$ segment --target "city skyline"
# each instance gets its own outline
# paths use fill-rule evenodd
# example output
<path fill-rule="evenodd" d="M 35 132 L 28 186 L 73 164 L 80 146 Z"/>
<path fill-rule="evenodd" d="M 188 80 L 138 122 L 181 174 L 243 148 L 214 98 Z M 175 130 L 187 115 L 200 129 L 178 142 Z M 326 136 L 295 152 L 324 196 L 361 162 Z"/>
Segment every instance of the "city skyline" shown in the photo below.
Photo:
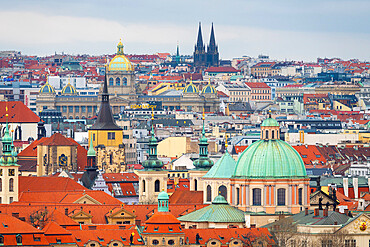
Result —
<path fill-rule="evenodd" d="M 289 1 L 260 1 L 256 2 L 234 1 L 227 3 L 219 1 L 182 1 L 174 3 L 169 1 L 150 2 L 152 1 L 129 2 L 114 0 L 106 1 L 104 5 L 98 1 L 65 1 L 61 3 L 54 1 L 46 3 L 41 0 L 23 2 L 12 2 L 0 1 L 0 21 L 4 24 L 0 28 L 0 47 L 4 50 L 18 50 L 27 55 L 49 55 L 63 52 L 71 54 L 87 54 L 98 55 L 115 53 L 114 46 L 121 37 L 125 46 L 124 51 L 128 54 L 149 54 L 159 52 L 175 53 L 178 41 L 180 45 L 180 53 L 191 55 L 196 41 L 198 22 L 202 22 L 204 42 L 208 43 L 211 24 L 213 22 L 221 59 L 229 59 L 245 55 L 254 56 L 261 54 L 269 55 L 273 59 L 315 61 L 317 57 L 339 57 L 344 59 L 357 58 L 361 60 L 370 60 L 369 52 L 370 48 L 366 45 L 370 37 L 370 31 L 367 25 L 369 17 L 365 14 L 370 6 L 368 1 L 304 1 L 293 4 Z"/>

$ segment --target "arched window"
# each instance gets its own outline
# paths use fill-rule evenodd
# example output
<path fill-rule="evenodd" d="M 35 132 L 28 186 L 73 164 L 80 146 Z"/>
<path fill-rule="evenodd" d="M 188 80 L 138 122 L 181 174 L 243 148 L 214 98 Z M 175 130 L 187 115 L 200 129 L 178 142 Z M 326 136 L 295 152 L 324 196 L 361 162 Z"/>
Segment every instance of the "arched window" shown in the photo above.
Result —
<path fill-rule="evenodd" d="M 212 190 L 210 185 L 208 185 L 207 188 L 207 200 L 206 198 L 207 202 L 210 202 L 212 199 L 212 192 L 211 194 Z"/>
<path fill-rule="evenodd" d="M 16 237 L 16 240 L 17 244 L 22 244 L 22 237 L 19 233 Z"/>
<path fill-rule="evenodd" d="M 194 191 L 197 191 L 197 183 L 198 183 L 196 178 L 194 181 Z"/>
<path fill-rule="evenodd" d="M 120 78 L 117 77 L 116 80 L 116 86 L 120 86 Z"/>
<path fill-rule="evenodd" d="M 269 139 L 269 134 L 267 129 L 265 132 L 265 139 Z"/>
<path fill-rule="evenodd" d="M 275 134 L 275 130 L 272 130 L 272 134 L 271 138 L 274 139 L 276 139 Z"/>
<path fill-rule="evenodd" d="M 146 183 L 144 179 L 142 182 L 143 189 L 142 187 L 142 192 L 145 192 L 145 187 Z"/>
<path fill-rule="evenodd" d="M 11 178 L 9 180 L 9 191 L 12 192 L 14 191 L 14 180 L 15 179 Z"/>
<path fill-rule="evenodd" d="M 304 189 L 300 188 L 298 190 L 298 204 L 300 205 L 304 204 L 302 203 L 303 199 L 303 190 Z"/>
<path fill-rule="evenodd" d="M 277 204 L 278 206 L 282 206 L 285 205 L 285 200 L 286 202 L 285 195 L 286 193 L 285 192 L 286 190 L 282 188 L 281 188 L 277 190 Z"/>
<path fill-rule="evenodd" d="M 0 193 L 2 190 L 2 179 L 0 177 Z"/>
<path fill-rule="evenodd" d="M 4 244 L 4 236 L 2 235 L 0 235 L 0 244 Z"/>
<path fill-rule="evenodd" d="M 218 188 L 218 193 L 222 196 L 227 200 L 227 190 L 226 186 L 222 185 Z"/>
<path fill-rule="evenodd" d="M 157 180 L 155 182 L 155 192 L 160 192 L 160 182 L 161 181 Z"/>
<path fill-rule="evenodd" d="M 253 204 L 254 206 L 258 206 L 261 205 L 261 189 L 257 188 L 256 188 L 252 190 L 253 196 Z"/>
<path fill-rule="evenodd" d="M 113 78 L 109 78 L 109 86 L 113 86 L 114 84 L 114 79 Z"/>
<path fill-rule="evenodd" d="M 240 203 L 240 189 L 238 188 L 237 187 L 236 192 L 237 199 L 236 204 L 239 205 Z"/>
<path fill-rule="evenodd" d="M 124 77 L 122 80 L 122 84 L 123 86 L 127 86 L 127 78 Z"/>

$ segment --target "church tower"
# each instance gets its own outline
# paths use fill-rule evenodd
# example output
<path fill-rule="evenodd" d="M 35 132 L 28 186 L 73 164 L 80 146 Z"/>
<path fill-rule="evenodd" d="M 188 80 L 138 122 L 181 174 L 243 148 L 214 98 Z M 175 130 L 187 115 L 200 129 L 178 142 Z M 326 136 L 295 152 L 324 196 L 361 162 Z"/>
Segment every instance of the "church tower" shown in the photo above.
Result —
<path fill-rule="evenodd" d="M 2 136 L 3 154 L 0 160 L 0 203 L 4 204 L 8 204 L 14 201 L 18 201 L 18 166 L 20 165 L 16 164 L 17 160 L 17 154 L 14 147 L 13 143 L 12 138 L 9 132 L 8 121 L 8 108 L 6 105 L 6 117 L 7 121 L 5 131 L 3 137 Z"/>
<path fill-rule="evenodd" d="M 125 171 L 124 163 L 125 155 L 124 157 L 123 136 L 123 129 L 117 126 L 114 119 L 109 101 L 108 87 L 107 82 L 107 76 L 105 76 L 101 98 L 101 103 L 100 108 L 97 119 L 92 127 L 88 130 L 90 138 L 92 136 L 92 141 L 93 147 L 98 147 L 97 154 L 97 165 L 99 169 L 103 169 L 107 172 L 121 172 Z"/>
<path fill-rule="evenodd" d="M 219 56 L 218 47 L 216 44 L 214 31 L 213 22 L 212 24 L 210 37 L 210 41 L 209 44 L 207 48 L 207 66 L 211 66 L 215 67 L 219 66 Z"/>
<path fill-rule="evenodd" d="M 205 46 L 203 42 L 201 26 L 201 24 L 199 21 L 199 26 L 198 33 L 197 42 L 195 46 L 193 57 L 194 61 L 194 67 L 205 67 L 206 65 L 206 57 Z"/>
<path fill-rule="evenodd" d="M 149 140 L 149 155 L 148 159 L 143 162 L 142 165 L 145 169 L 137 171 L 139 178 L 139 203 L 153 203 L 161 191 L 167 191 L 167 172 L 163 168 L 163 162 L 157 158 L 157 140 L 155 136 L 154 129 L 154 114 L 152 110 L 151 127 L 151 136 Z"/>
<path fill-rule="evenodd" d="M 202 134 L 200 138 L 199 145 L 199 159 L 195 160 L 193 163 L 195 167 L 195 169 L 189 171 L 190 179 L 190 190 L 193 191 L 203 191 L 203 184 L 202 177 L 210 170 L 214 163 L 208 156 L 208 141 L 206 137 L 205 136 L 205 119 L 204 108 L 203 110 L 203 114 L 202 118 L 203 122 Z"/>

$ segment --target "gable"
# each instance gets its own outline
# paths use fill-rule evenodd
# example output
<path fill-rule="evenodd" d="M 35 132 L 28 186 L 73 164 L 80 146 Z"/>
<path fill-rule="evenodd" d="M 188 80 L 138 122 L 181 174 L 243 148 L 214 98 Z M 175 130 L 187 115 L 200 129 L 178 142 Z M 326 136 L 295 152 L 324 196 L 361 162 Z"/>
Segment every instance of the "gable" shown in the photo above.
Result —
<path fill-rule="evenodd" d="M 123 208 L 121 208 L 121 209 L 109 216 L 107 217 L 112 218 L 136 218 L 136 215 L 135 215 L 131 212 L 128 211 Z"/>
<path fill-rule="evenodd" d="M 99 205 L 103 204 L 101 203 L 95 199 L 90 196 L 86 194 L 85 195 L 81 197 L 72 203 L 83 204 L 95 204 Z"/>
<path fill-rule="evenodd" d="M 83 211 L 77 211 L 79 212 L 75 213 L 72 215 L 71 216 L 72 219 L 88 219 L 92 218 L 92 215 L 89 214 Z"/>
<path fill-rule="evenodd" d="M 311 195 L 310 200 L 310 204 L 313 205 L 319 205 L 319 199 L 322 198 L 323 198 L 322 202 L 323 208 L 328 201 L 331 204 L 333 204 L 335 201 L 325 193 L 321 191 L 318 191 L 318 192 Z"/>
<path fill-rule="evenodd" d="M 350 221 L 350 222 L 346 224 L 341 228 L 338 231 L 338 232 L 343 231 L 345 231 L 349 233 L 350 234 L 364 234 L 369 235 L 370 233 L 370 218 L 367 214 L 361 213 Z"/>

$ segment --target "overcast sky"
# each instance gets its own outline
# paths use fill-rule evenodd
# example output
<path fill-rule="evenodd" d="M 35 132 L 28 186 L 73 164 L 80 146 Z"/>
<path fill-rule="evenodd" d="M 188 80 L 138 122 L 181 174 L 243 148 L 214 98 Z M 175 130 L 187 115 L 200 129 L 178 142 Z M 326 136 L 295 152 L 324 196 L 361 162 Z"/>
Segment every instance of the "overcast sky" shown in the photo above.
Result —
<path fill-rule="evenodd" d="M 316 57 L 340 57 L 344 59 L 355 58 L 370 61 L 370 0 L 364 0 L 233 0 L 74 0 L 0 0 L 0 50 L 19 50 L 28 55 L 46 55 L 63 52 L 74 54 L 101 54 L 114 53 L 119 39 L 123 40 L 125 53 L 150 54 L 157 52 L 166 52 L 175 53 L 177 41 L 180 43 L 180 54 L 192 54 L 197 36 L 198 22 L 202 21 L 203 40 L 208 43 L 211 23 L 214 23 L 215 33 L 221 58 L 228 59 L 245 55 L 254 56 L 265 54 L 274 59 L 316 61 Z"/>

